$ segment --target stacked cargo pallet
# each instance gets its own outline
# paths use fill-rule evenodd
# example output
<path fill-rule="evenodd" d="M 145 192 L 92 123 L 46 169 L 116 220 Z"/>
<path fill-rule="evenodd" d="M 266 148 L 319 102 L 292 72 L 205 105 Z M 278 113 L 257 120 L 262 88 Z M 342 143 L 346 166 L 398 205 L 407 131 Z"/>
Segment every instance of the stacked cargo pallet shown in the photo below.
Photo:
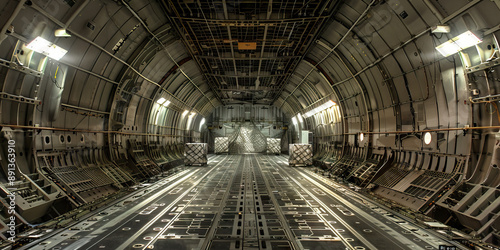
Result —
<path fill-rule="evenodd" d="M 289 153 L 289 165 L 292 166 L 302 165 L 306 166 L 308 165 L 312 165 L 312 158 L 313 154 L 312 149 L 312 145 L 310 144 L 290 144 Z"/>
<path fill-rule="evenodd" d="M 207 158 L 208 148 L 206 143 L 187 143 L 185 147 L 185 157 L 184 161 L 185 165 L 203 165 L 207 164 Z"/>
<path fill-rule="evenodd" d="M 267 153 L 270 154 L 280 154 L 281 152 L 281 139 L 277 138 L 267 138 Z"/>
<path fill-rule="evenodd" d="M 214 149 L 214 153 L 217 154 L 224 153 L 228 153 L 229 151 L 229 137 L 215 137 Z"/>

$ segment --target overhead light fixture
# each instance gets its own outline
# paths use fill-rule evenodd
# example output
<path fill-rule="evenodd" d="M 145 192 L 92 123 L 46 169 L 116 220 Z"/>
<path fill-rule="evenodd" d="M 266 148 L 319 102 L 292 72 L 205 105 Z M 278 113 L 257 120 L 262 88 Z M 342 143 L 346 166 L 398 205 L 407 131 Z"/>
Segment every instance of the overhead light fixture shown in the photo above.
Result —
<path fill-rule="evenodd" d="M 317 107 L 304 114 L 304 117 L 307 118 L 312 116 L 320 112 L 333 106 L 337 105 L 334 101 L 330 100 L 329 101 L 320 106 Z"/>
<path fill-rule="evenodd" d="M 360 133 L 359 136 L 359 140 L 362 142 L 364 139 L 364 133 Z"/>
<path fill-rule="evenodd" d="M 182 116 L 186 116 L 189 112 L 190 111 L 186 110 L 182 113 Z"/>
<path fill-rule="evenodd" d="M 297 121 L 296 117 L 292 117 L 292 121 L 294 125 L 297 125 Z"/>
<path fill-rule="evenodd" d="M 426 132 L 424 135 L 424 142 L 427 146 L 428 145 L 430 144 L 432 140 L 432 136 L 430 132 Z"/>
<path fill-rule="evenodd" d="M 55 30 L 54 35 L 57 37 L 71 37 L 71 36 L 67 31 L 66 29 L 63 28 Z"/>
<path fill-rule="evenodd" d="M 168 100 L 162 104 L 165 108 L 166 107 L 172 102 L 170 101 L 168 101 Z"/>
<path fill-rule="evenodd" d="M 58 60 L 64 56 L 67 52 L 68 51 L 46 40 L 39 36 L 25 46 L 29 49 L 45 55 L 52 58 L 56 60 Z"/>
<path fill-rule="evenodd" d="M 158 99 L 157 102 L 157 103 L 161 105 L 165 103 L 166 101 L 166 99 L 162 97 L 163 98 Z"/>
<path fill-rule="evenodd" d="M 202 118 L 201 122 L 200 120 L 200 126 L 199 130 L 201 131 L 202 127 L 205 123 L 205 118 Z"/>
<path fill-rule="evenodd" d="M 463 33 L 460 35 L 451 39 L 444 43 L 436 47 L 436 51 L 437 50 L 445 57 L 452 55 L 458 52 L 468 48 L 476 45 L 482 42 L 482 40 L 480 39 L 470 31 L 466 31 L 468 32 Z"/>
<path fill-rule="evenodd" d="M 186 129 L 188 130 L 190 129 L 193 118 L 193 114 L 190 114 L 188 117 L 188 119 Z"/>
<path fill-rule="evenodd" d="M 447 25 L 436 25 L 438 26 L 433 26 L 431 29 L 431 33 L 450 33 L 450 27 Z"/>
<path fill-rule="evenodd" d="M 298 121 L 301 123 L 303 123 L 303 119 L 301 114 L 297 114 Z"/>

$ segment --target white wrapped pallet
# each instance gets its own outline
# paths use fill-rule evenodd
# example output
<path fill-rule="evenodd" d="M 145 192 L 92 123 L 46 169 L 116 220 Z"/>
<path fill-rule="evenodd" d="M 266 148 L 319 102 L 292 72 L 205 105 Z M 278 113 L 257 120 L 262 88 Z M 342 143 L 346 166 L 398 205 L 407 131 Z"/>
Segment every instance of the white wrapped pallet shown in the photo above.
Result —
<path fill-rule="evenodd" d="M 312 149 L 312 145 L 310 144 L 290 144 L 289 151 L 289 164 L 290 166 L 303 165 L 312 165 L 312 158 L 313 154 Z"/>
<path fill-rule="evenodd" d="M 281 139 L 277 138 L 267 138 L 267 153 L 270 154 L 280 154 L 281 152 Z"/>
<path fill-rule="evenodd" d="M 185 165 L 203 165 L 207 164 L 207 159 L 208 147 L 206 143 L 186 143 L 185 150 L 185 157 L 184 161 Z"/>
<path fill-rule="evenodd" d="M 229 151 L 229 138 L 227 137 L 215 137 L 214 148 L 214 152 L 215 154 L 224 153 L 228 153 Z"/>

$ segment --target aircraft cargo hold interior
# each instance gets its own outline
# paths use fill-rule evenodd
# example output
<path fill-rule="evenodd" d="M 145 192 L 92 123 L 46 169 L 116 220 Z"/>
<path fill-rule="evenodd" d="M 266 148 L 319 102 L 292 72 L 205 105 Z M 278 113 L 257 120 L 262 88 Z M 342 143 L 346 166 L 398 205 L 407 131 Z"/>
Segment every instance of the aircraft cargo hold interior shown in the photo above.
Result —
<path fill-rule="evenodd" d="M 283 249 L 500 249 L 500 72 L 500 0 L 81 0 L 0 0 L 0 235 L 0 249 Z"/>

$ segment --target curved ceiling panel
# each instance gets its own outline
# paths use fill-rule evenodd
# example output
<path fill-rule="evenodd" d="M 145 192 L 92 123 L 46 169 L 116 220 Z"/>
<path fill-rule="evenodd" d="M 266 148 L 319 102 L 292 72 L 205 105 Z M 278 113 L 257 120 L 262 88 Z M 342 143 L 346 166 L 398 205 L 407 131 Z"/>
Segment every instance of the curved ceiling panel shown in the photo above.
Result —
<path fill-rule="evenodd" d="M 63 66 L 67 66 L 65 90 L 61 94 L 62 105 L 73 110 L 87 110 L 94 113 L 107 114 L 112 110 L 111 117 L 115 116 L 113 108 L 117 105 L 112 101 L 129 97 L 128 107 L 140 106 L 145 111 L 160 96 L 171 99 L 172 105 L 176 105 L 179 110 L 192 109 L 206 116 L 220 103 L 206 83 L 196 64 L 189 62 L 181 66 L 177 63 L 189 56 L 182 43 L 178 40 L 160 6 L 155 3 L 140 1 L 134 1 L 129 4 L 124 2 L 92 1 L 73 2 L 45 1 L 31 2 L 21 1 L 18 5 L 22 7 L 17 15 L 24 18 L 15 18 L 12 24 L 13 30 L 4 42 L 2 51 L 4 55 L 20 49 L 22 45 L 15 42 L 17 38 L 27 43 L 37 36 L 41 36 L 67 50 L 67 54 L 59 61 L 49 59 L 47 66 L 39 55 L 20 56 L 14 52 L 20 62 L 33 69 L 52 74 Z M 65 28 L 72 37 L 54 37 L 54 29 Z M 174 74 L 166 79 L 162 79 L 175 65 Z M 60 124 L 64 127 L 77 128 L 81 125 Z M 129 125 L 136 126 L 135 122 L 128 121 Z M 139 116 L 137 121 L 144 121 Z M 32 19 L 25 18 L 32 15 Z M 100 125 L 104 124 L 102 119 Z"/>

